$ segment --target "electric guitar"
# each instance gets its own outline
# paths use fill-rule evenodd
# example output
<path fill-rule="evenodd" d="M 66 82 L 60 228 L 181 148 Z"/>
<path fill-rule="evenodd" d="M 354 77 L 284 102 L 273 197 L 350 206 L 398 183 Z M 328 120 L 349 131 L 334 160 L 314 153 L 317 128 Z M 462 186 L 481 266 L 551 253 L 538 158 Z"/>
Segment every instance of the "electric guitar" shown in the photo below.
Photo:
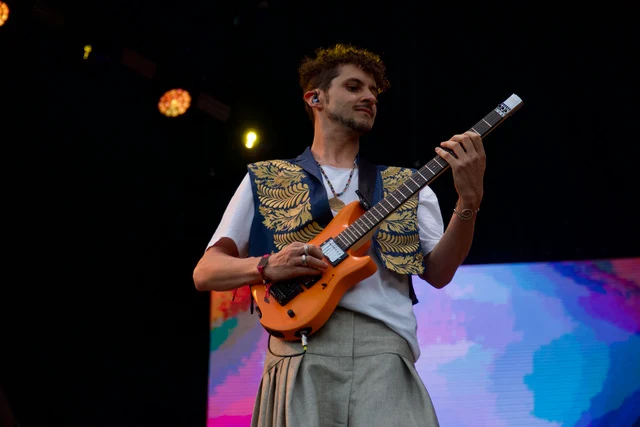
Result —
<path fill-rule="evenodd" d="M 299 277 L 290 280 L 272 283 L 269 287 L 262 284 L 251 285 L 251 293 L 256 303 L 260 322 L 270 335 L 286 340 L 304 340 L 319 330 L 330 317 L 344 293 L 359 282 L 375 273 L 377 269 L 375 262 L 366 254 L 371 244 L 371 238 L 381 223 L 404 203 L 451 166 L 440 156 L 436 156 L 409 178 L 395 190 L 366 211 L 357 200 L 342 208 L 324 230 L 309 242 L 320 247 L 330 266 L 322 275 Z M 469 129 L 484 138 L 508 117 L 523 105 L 522 101 L 517 95 L 513 94 Z"/>

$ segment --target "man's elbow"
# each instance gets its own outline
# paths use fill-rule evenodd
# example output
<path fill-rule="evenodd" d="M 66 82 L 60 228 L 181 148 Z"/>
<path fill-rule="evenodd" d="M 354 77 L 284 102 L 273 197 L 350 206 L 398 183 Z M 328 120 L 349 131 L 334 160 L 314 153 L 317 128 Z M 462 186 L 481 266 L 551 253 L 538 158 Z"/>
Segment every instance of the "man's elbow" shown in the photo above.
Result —
<path fill-rule="evenodd" d="M 419 276 L 433 287 L 437 289 L 441 289 L 452 282 L 453 276 L 438 275 L 429 275 L 428 273 L 424 273 L 426 274 Z"/>
<path fill-rule="evenodd" d="M 192 275 L 193 282 L 196 289 L 197 290 L 202 292 L 206 291 L 210 291 L 204 276 L 199 268 L 195 268 Z"/>
<path fill-rule="evenodd" d="M 430 282 L 431 286 L 432 286 L 437 289 L 441 289 L 448 285 L 451 281 L 449 278 L 448 280 L 444 280 L 431 283 Z"/>

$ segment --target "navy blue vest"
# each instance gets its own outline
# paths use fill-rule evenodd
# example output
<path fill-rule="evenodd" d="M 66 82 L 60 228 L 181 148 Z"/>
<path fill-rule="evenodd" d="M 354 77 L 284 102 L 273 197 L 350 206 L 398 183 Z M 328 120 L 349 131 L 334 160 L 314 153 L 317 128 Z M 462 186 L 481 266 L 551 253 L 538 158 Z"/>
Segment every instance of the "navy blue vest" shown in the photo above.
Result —
<path fill-rule="evenodd" d="M 248 165 L 255 209 L 249 243 L 249 256 L 260 256 L 266 253 L 276 253 L 291 242 L 308 242 L 321 232 L 333 218 L 319 167 L 308 146 L 303 153 L 294 159 L 262 161 Z M 423 257 L 419 239 L 417 216 L 418 195 L 406 202 L 381 223 L 371 242 L 377 256 L 388 269 L 397 273 L 407 275 L 410 286 L 410 296 L 414 304 L 418 302 L 411 282 L 412 274 L 421 274 L 424 270 Z M 360 193 L 365 195 L 372 206 L 410 177 L 414 170 L 406 168 L 375 166 L 358 157 Z"/>

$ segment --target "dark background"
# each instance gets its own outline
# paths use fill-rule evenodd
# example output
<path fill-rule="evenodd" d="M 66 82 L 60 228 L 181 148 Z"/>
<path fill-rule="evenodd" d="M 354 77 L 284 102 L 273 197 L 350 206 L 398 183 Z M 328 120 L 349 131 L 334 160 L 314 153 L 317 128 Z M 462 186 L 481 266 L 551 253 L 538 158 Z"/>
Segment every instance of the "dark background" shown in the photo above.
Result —
<path fill-rule="evenodd" d="M 157 1 L 90 1 L 62 10 L 60 1 L 10 1 L 11 18 L 0 30 L 5 187 L 6 248 L 10 254 L 3 302 L 2 387 L 17 419 L 24 427 L 48 425 L 54 421 L 81 426 L 205 426 L 207 401 L 209 294 L 196 292 L 190 275 L 250 161 L 298 155 L 313 139 L 297 83 L 297 65 L 304 55 L 336 42 L 351 43 L 377 51 L 387 63 L 391 89 L 382 95 L 375 131 L 363 138 L 362 151 L 376 162 L 414 167 L 430 161 L 439 142 L 468 129 L 514 92 L 525 105 L 484 140 L 488 159 L 484 198 L 467 264 L 541 262 L 640 256 L 637 199 L 637 22 L 638 7 L 623 3 L 560 10 L 539 4 L 412 5 L 408 2 Z M 156 103 L 163 92 L 177 86 L 191 91 L 193 103 L 186 115 L 170 119 L 159 114 Z M 433 182 L 446 221 L 457 199 L 449 172 Z M 219 120 L 194 106 L 199 93 L 206 93 L 231 108 L 227 121 Z M 127 48 L 155 63 L 156 73 L 149 79 L 120 61 Z M 244 151 L 240 135 L 250 125 L 262 132 L 262 143 L 251 153 Z M 88 60 L 82 60 L 84 44 L 94 46 Z"/>

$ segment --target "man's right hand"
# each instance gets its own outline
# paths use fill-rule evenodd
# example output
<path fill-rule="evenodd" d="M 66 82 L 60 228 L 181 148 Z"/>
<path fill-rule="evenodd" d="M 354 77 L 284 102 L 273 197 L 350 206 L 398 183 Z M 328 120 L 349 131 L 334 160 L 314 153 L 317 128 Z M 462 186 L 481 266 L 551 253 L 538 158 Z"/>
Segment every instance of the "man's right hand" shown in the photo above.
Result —
<path fill-rule="evenodd" d="M 285 247 L 280 251 L 270 256 L 269 260 L 263 271 L 264 277 L 271 282 L 276 282 L 290 279 L 296 277 L 321 274 L 330 266 L 324 259 L 324 255 L 319 246 L 298 242 L 293 242 Z"/>

